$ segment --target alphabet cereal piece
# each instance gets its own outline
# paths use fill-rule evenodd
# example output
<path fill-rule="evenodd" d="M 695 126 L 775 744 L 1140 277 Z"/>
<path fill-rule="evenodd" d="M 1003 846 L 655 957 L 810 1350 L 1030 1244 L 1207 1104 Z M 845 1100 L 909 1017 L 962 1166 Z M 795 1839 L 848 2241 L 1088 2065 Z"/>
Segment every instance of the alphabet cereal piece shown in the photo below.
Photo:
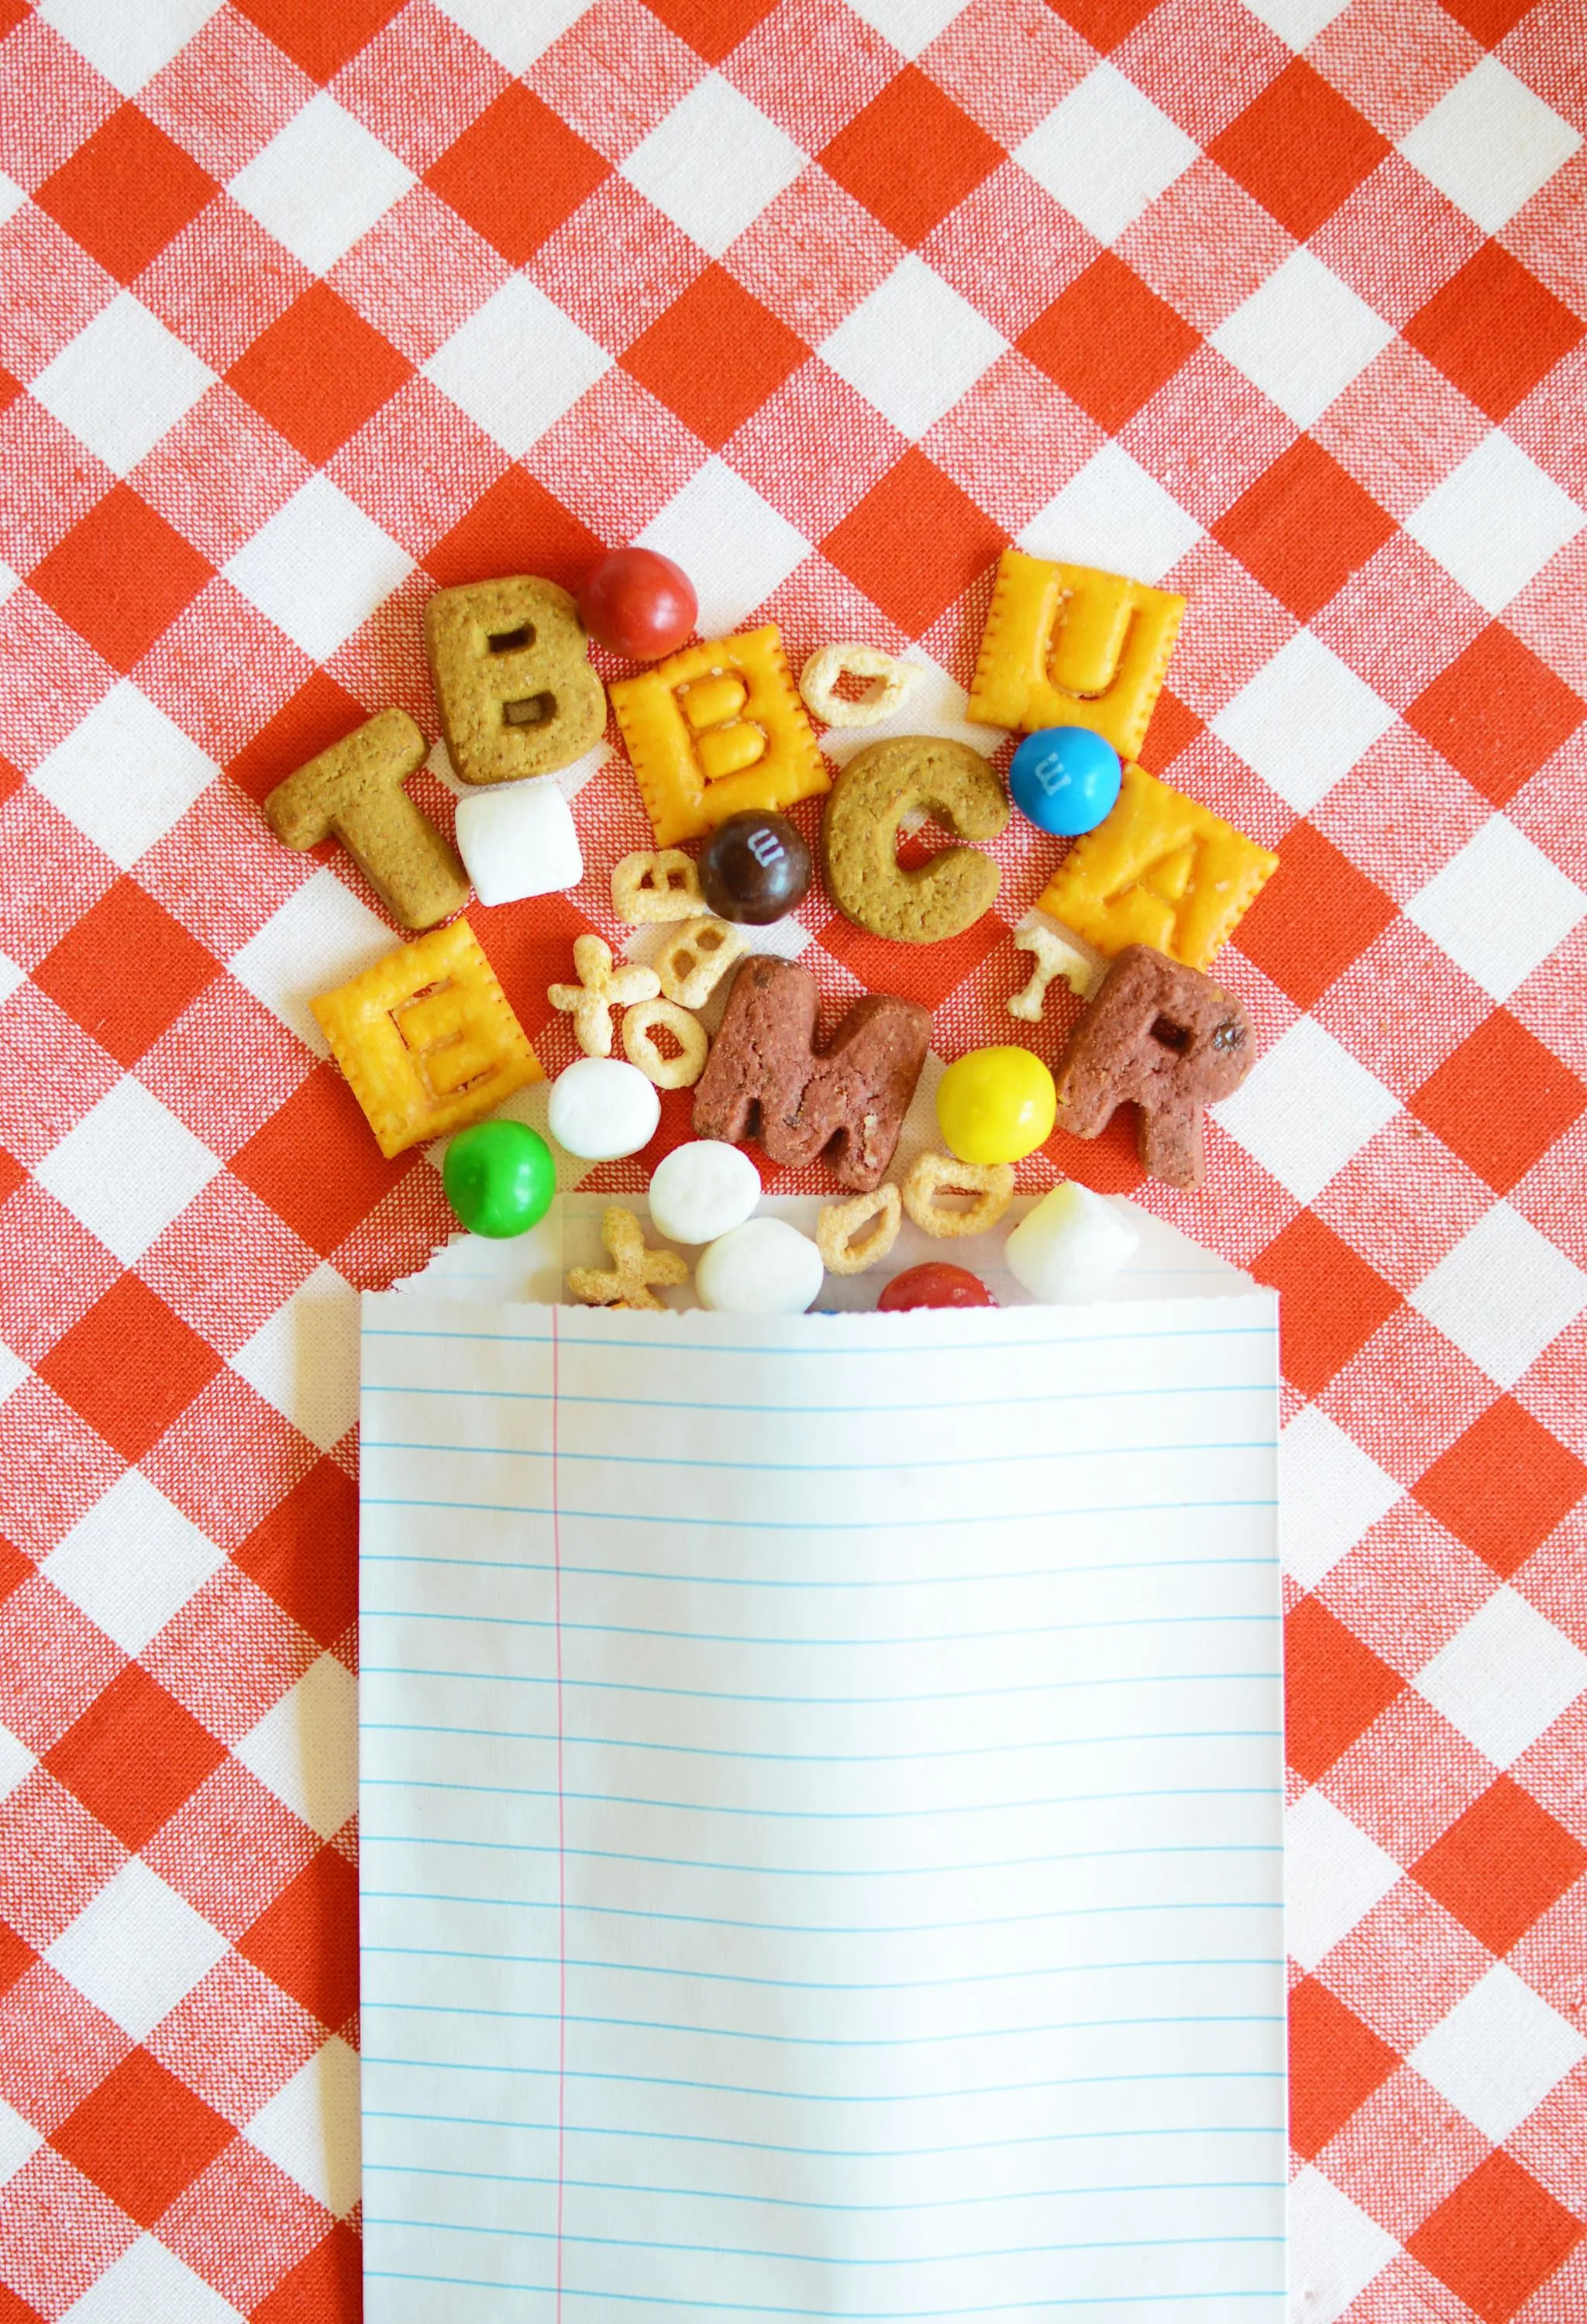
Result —
<path fill-rule="evenodd" d="M 577 983 L 556 983 L 549 988 L 547 997 L 557 1010 L 573 1015 L 576 1038 L 586 1056 L 609 1057 L 614 1044 L 610 1011 L 655 999 L 660 985 L 655 972 L 638 964 L 614 968 L 612 952 L 600 936 L 588 932 L 576 939 L 573 948 Z"/>
<path fill-rule="evenodd" d="M 742 926 L 705 916 L 691 920 L 669 940 L 655 962 L 662 992 L 669 1000 L 688 1010 L 699 1010 L 706 1001 L 724 973 L 749 949 L 749 940 Z"/>
<path fill-rule="evenodd" d="M 678 1287 L 688 1280 L 688 1264 L 677 1252 L 646 1248 L 639 1220 L 628 1209 L 614 1204 L 604 1211 L 601 1239 L 614 1265 L 611 1270 L 581 1268 L 569 1270 L 567 1283 L 575 1300 L 582 1304 L 633 1310 L 661 1311 L 664 1305 L 650 1286 Z"/>
<path fill-rule="evenodd" d="M 918 667 L 863 644 L 847 643 L 820 649 L 807 659 L 798 679 L 799 692 L 811 715 L 832 728 L 861 728 L 878 724 L 897 711 L 920 675 Z M 853 700 L 836 691 L 844 677 L 868 679 L 864 692 Z"/>
<path fill-rule="evenodd" d="M 1104 736 L 1124 758 L 1134 755 L 1143 742 L 1186 608 L 1184 597 L 1093 568 L 1034 558 L 1010 548 L 1001 555 L 966 711 L 969 719 L 1025 730 L 1081 724 Z"/>
<path fill-rule="evenodd" d="M 703 903 L 697 866 L 682 849 L 672 847 L 655 852 L 636 852 L 622 858 L 612 870 L 613 906 L 617 918 L 631 927 L 691 918 L 700 910 Z"/>
<path fill-rule="evenodd" d="M 543 1072 L 466 918 L 460 918 L 393 952 L 346 984 L 312 1001 L 313 1010 L 387 1159 L 418 1142 L 455 1131 L 484 1118 L 523 1085 L 543 1078 Z"/>
<path fill-rule="evenodd" d="M 693 1087 L 705 1069 L 709 1044 L 704 1026 L 684 1008 L 666 999 L 650 999 L 627 1010 L 623 1020 L 623 1039 L 625 1056 L 659 1089 Z M 670 1032 L 679 1046 L 677 1056 L 663 1057 L 654 1037 L 657 1027 Z"/>
<path fill-rule="evenodd" d="M 345 845 L 394 918 L 410 929 L 428 928 L 462 908 L 470 896 L 469 880 L 454 849 L 406 794 L 402 785 L 424 764 L 428 747 L 420 727 L 405 711 L 394 707 L 377 715 L 275 786 L 263 802 L 263 813 L 279 839 L 291 850 L 305 851 L 333 835 Z"/>
<path fill-rule="evenodd" d="M 926 809 L 961 839 L 980 840 L 996 837 L 1007 825 L 1010 808 L 1002 785 L 984 757 L 968 746 L 935 737 L 904 737 L 874 743 L 861 751 L 840 773 L 824 813 L 821 842 L 824 870 L 832 898 L 844 916 L 856 925 L 892 941 L 918 944 L 943 941 L 965 930 L 989 908 L 999 892 L 1002 873 L 992 857 L 969 845 L 944 849 L 920 868 L 906 872 L 897 861 L 899 826 L 911 809 Z"/>
<path fill-rule="evenodd" d="M 890 1182 L 840 1204 L 824 1206 L 817 1216 L 817 1242 L 826 1271 L 837 1275 L 855 1275 L 881 1262 L 890 1251 L 901 1226 L 902 1206 L 899 1188 Z M 873 1219 L 877 1222 L 862 1237 L 859 1231 Z"/>
<path fill-rule="evenodd" d="M 571 595 L 548 579 L 516 576 L 440 590 L 425 604 L 424 631 L 448 752 L 457 778 L 470 785 L 512 782 L 557 770 L 578 758 L 599 740 L 604 723 L 604 690 L 587 659 L 587 645 Z"/>
<path fill-rule="evenodd" d="M 1200 973 L 1144 945 L 1131 945 L 1119 954 L 1075 1028 L 1056 1072 L 1060 1125 L 1083 1139 L 1100 1135 L 1120 1103 L 1133 1102 L 1139 1110 L 1138 1148 L 1143 1167 L 1169 1185 L 1187 1189 L 1201 1185 L 1205 1174 L 1203 1107 L 1233 1094 L 1255 1063 L 1255 1038 L 1241 1003 Z"/>
<path fill-rule="evenodd" d="M 1131 763 L 1125 765 L 1120 800 L 1102 824 L 1075 843 L 1038 901 L 1038 908 L 1112 956 L 1130 945 L 1147 945 L 1195 969 L 1206 969 L 1279 860 L 1196 802 Z"/>
<path fill-rule="evenodd" d="M 1014 945 L 1036 956 L 1029 984 L 1007 1001 L 1009 1013 L 1023 1022 L 1037 1023 L 1042 1017 L 1047 986 L 1060 976 L 1078 998 L 1084 999 L 1093 975 L 1090 964 L 1080 951 L 1055 932 L 1035 922 L 1017 927 L 1012 934 Z"/>
<path fill-rule="evenodd" d="M 1015 1176 L 1013 1164 L 968 1164 L 940 1154 L 928 1152 L 920 1155 L 906 1177 L 901 1191 L 902 1204 L 916 1225 L 938 1239 L 958 1239 L 986 1231 L 1002 1217 L 1013 1197 Z M 971 1194 L 978 1197 L 970 1211 L 960 1213 L 938 1207 L 937 1197 L 943 1194 Z"/>
<path fill-rule="evenodd" d="M 758 631 L 687 648 L 648 670 L 613 684 L 612 700 L 646 808 L 662 848 L 706 834 L 732 814 L 746 809 L 777 810 L 826 791 L 831 782 L 786 660 L 778 627 L 769 623 Z"/>
<path fill-rule="evenodd" d="M 772 955 L 752 955 L 739 966 L 704 1075 L 697 1085 L 693 1118 L 696 1136 L 737 1143 L 758 1116 L 760 1140 L 770 1158 L 791 1167 L 804 1167 L 829 1148 L 834 1176 L 854 1192 L 869 1192 L 880 1184 L 890 1164 L 930 1043 L 930 1011 L 895 995 L 867 994 L 848 1011 L 828 1049 L 818 1055 L 812 1047 L 818 1004 L 817 982 L 808 969 Z"/>

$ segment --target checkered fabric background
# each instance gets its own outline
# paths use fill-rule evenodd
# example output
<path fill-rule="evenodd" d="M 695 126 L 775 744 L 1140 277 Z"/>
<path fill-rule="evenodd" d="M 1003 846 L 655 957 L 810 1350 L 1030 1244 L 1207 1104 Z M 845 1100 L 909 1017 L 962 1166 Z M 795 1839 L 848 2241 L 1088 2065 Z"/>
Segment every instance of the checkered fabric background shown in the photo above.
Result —
<path fill-rule="evenodd" d="M 1286 1294 L 1296 2313 L 1312 2324 L 1563 2324 L 1587 2312 L 1587 1607 L 1583 1586 L 1587 874 L 1587 29 L 1574 0 L 0 0 L 0 1373 L 7 1458 L 0 1642 L 0 2324 L 343 2324 L 357 2313 L 353 1299 L 423 1259 L 447 1222 L 427 1157 L 383 1163 L 304 1007 L 391 940 L 346 860 L 285 853 L 257 812 L 272 782 L 372 710 L 400 702 L 436 733 L 417 615 L 432 586 L 523 569 L 576 580 L 602 543 L 641 536 L 696 572 L 706 625 L 778 618 L 796 658 L 837 635 L 909 650 L 930 666 L 934 724 L 961 710 L 995 552 L 1008 540 L 1170 583 L 1191 606 L 1144 760 L 1282 853 L 1282 868 L 1219 963 L 1263 1034 L 1260 1066 L 1214 1128 L 1205 1196 L 1142 1195 Z M 1046 881 L 1051 843 L 1007 840 L 1004 916 L 909 964 L 812 904 L 794 936 L 833 998 L 898 984 L 936 1003 L 942 1055 L 1000 1037 L 1028 965 L 1006 933 Z M 646 835 L 622 757 L 607 749 L 578 792 L 591 878 L 578 893 L 473 918 L 549 1069 L 572 1054 L 542 995 L 585 925 L 613 934 L 604 870 Z M 1088 1148 L 1058 1139 L 1030 1172 L 1136 1187 L 1124 1132 Z"/>

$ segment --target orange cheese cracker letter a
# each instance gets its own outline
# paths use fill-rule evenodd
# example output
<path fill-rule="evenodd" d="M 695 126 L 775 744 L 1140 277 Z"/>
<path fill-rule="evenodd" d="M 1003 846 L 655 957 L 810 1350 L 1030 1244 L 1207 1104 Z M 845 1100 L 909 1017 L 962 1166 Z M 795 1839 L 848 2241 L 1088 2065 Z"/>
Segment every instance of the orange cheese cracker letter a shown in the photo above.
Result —
<path fill-rule="evenodd" d="M 1279 861 L 1204 807 L 1130 762 L 1124 769 L 1121 798 L 1101 825 L 1075 843 L 1039 899 L 1040 908 L 1109 955 L 1133 943 L 1147 944 L 1192 968 L 1205 969 Z"/>
<path fill-rule="evenodd" d="M 1083 726 L 1102 734 L 1127 759 L 1140 749 L 1186 608 L 1184 597 L 1093 568 L 1034 558 L 1010 549 L 1001 556 L 967 707 L 969 718 L 1026 731 L 1056 726 Z"/>

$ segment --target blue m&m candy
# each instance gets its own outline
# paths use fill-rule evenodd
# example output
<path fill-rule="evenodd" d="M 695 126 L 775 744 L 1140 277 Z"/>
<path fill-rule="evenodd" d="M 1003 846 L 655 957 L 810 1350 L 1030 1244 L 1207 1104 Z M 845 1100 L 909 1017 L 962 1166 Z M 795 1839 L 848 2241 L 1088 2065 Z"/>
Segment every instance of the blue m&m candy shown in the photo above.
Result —
<path fill-rule="evenodd" d="M 1118 752 L 1103 737 L 1084 727 L 1063 726 L 1032 732 L 1017 747 L 1010 769 L 1010 788 L 1014 804 L 1030 821 L 1051 835 L 1074 837 L 1092 831 L 1107 816 L 1120 795 L 1122 765 Z"/>

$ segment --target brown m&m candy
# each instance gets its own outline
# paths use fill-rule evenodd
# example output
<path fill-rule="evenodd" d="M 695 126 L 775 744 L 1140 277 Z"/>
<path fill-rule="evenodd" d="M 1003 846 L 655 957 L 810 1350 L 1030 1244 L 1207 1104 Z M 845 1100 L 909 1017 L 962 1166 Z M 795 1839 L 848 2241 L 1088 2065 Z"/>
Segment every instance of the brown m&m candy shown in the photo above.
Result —
<path fill-rule="evenodd" d="M 809 890 L 813 868 L 809 846 L 791 822 L 775 812 L 750 809 L 727 816 L 706 843 L 697 865 L 702 895 L 711 912 L 727 921 L 757 926 L 773 923 L 797 908 Z"/>

